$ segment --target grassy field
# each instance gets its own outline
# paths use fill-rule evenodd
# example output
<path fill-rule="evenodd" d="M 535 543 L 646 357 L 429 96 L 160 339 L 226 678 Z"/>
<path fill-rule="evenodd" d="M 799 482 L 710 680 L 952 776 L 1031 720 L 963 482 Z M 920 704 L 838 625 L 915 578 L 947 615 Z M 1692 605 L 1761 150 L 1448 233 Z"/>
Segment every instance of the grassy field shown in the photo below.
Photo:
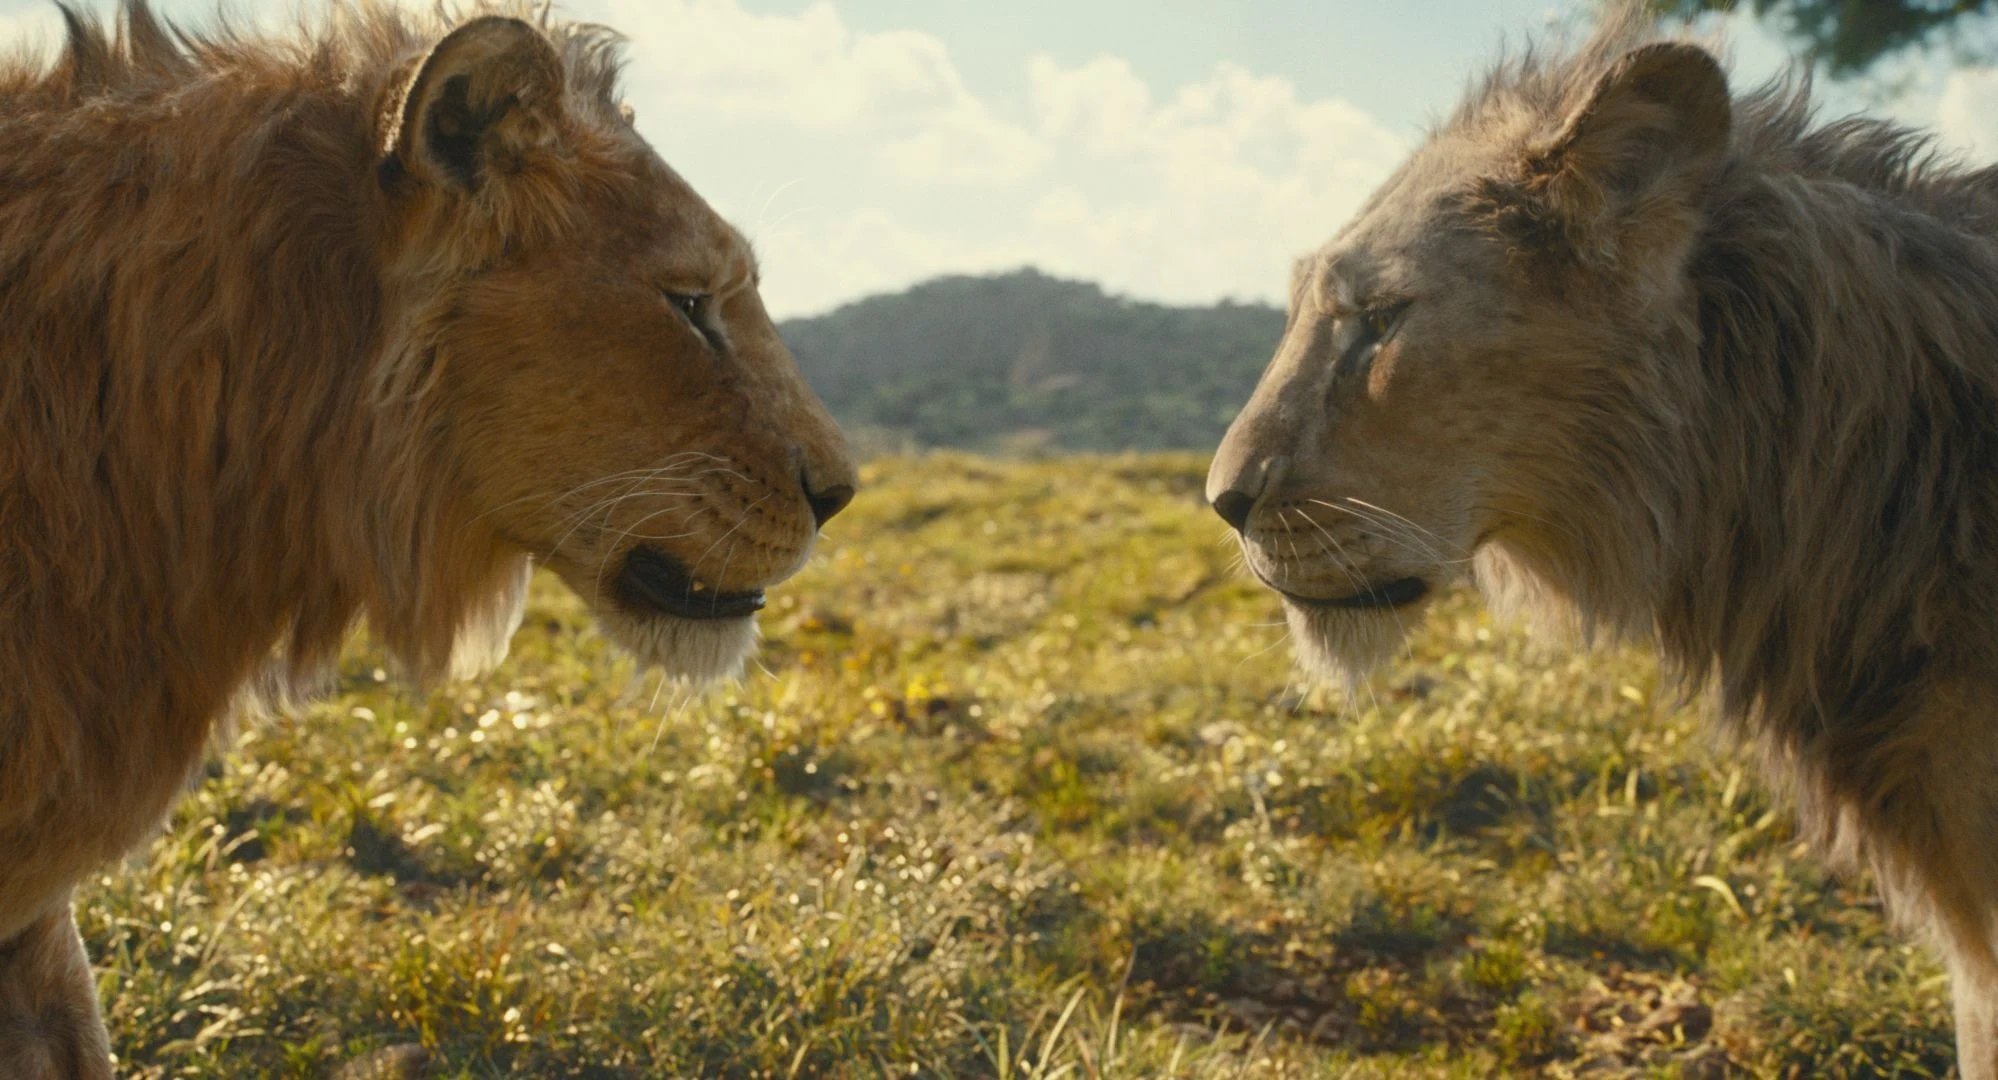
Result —
<path fill-rule="evenodd" d="M 384 1048 L 420 1043 L 441 1076 L 1407 1077 L 1944 1075 L 1949 1055 L 1947 988 L 1936 964 L 1886 931 L 1866 883 L 1827 878 L 1761 791 L 1636 653 L 1575 654 L 1490 624 L 1468 595 L 1441 604 L 1402 662 L 1352 700 L 1295 684 L 1275 602 L 1232 571 L 1233 549 L 1198 498 L 1201 460 L 1148 456 L 1009 465 L 961 457 L 879 462 L 811 570 L 772 599 L 761 673 L 695 700 L 636 671 L 601 640 L 574 599 L 541 581 L 509 662 L 489 679 L 417 696 L 397 687 L 364 642 L 348 653 L 336 694 L 305 714 L 260 725 L 215 763 L 156 845 L 85 890 L 81 915 L 124 1066 L 141 1077 L 322 1075 Z"/>

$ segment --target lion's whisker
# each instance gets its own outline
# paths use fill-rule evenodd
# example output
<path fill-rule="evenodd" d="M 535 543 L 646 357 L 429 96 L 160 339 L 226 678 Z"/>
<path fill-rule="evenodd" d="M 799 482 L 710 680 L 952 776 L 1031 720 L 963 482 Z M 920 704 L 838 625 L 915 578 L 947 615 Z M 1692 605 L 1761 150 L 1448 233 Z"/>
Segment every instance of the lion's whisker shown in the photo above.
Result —
<path fill-rule="evenodd" d="M 1575 544 L 1581 545 L 1585 542 L 1580 533 L 1567 524 L 1515 508 L 1491 511 L 1500 515 L 1522 518 L 1556 531 Z"/>
<path fill-rule="evenodd" d="M 1348 498 L 1343 501 L 1352 505 L 1344 505 L 1326 500 L 1313 498 L 1310 503 L 1357 517 L 1384 530 L 1393 531 L 1420 541 L 1426 544 L 1442 542 L 1440 537 L 1403 517 L 1373 507 L 1369 504 Z"/>
<path fill-rule="evenodd" d="M 652 497 L 684 497 L 698 495 L 700 489 L 668 485 L 651 486 L 640 489 L 629 489 L 593 502 L 561 518 L 562 524 L 571 526 L 595 517 L 600 513 L 630 500 Z"/>
<path fill-rule="evenodd" d="M 636 485 L 629 485 L 619 492 L 589 503 L 563 517 L 560 521 L 565 525 L 594 516 L 608 506 L 614 506 L 630 498 L 641 497 L 648 495 L 693 494 L 697 489 L 676 487 L 669 481 L 666 485 L 646 487 L 639 491 Z"/>
<path fill-rule="evenodd" d="M 681 532 L 666 534 L 639 533 L 639 529 L 648 522 L 675 512 L 675 508 L 668 507 L 645 515 L 621 532 L 609 542 L 602 544 L 602 555 L 598 569 L 599 577 L 607 568 L 609 560 L 621 550 L 625 541 L 635 537 L 642 541 L 657 543 L 698 535 L 699 529 L 690 529 Z M 708 508 L 703 506 L 695 508 L 697 513 Z"/>
<path fill-rule="evenodd" d="M 1351 496 L 1345 496 L 1345 501 L 1356 506 L 1371 510 L 1403 523 L 1421 534 L 1432 537 L 1440 541 L 1442 539 L 1428 529 L 1400 514 L 1388 509 Z"/>
<path fill-rule="evenodd" d="M 1380 530 L 1382 538 L 1398 544 L 1421 559 L 1442 566 L 1468 565 L 1474 561 L 1467 557 L 1450 557 L 1438 546 L 1443 542 L 1435 533 L 1417 526 L 1400 524 L 1407 519 L 1386 519 L 1353 507 L 1342 506 L 1312 498 L 1312 503 L 1352 516 Z M 1435 538 L 1434 542 L 1424 538 L 1422 534 Z"/>
<path fill-rule="evenodd" d="M 655 466 L 625 470 L 585 481 L 555 496 L 525 495 L 501 503 L 482 512 L 472 520 L 476 523 L 493 514 L 531 500 L 542 499 L 545 506 L 565 502 L 581 492 L 591 488 L 636 477 L 645 478 L 660 475 L 681 467 L 680 463 L 685 459 L 706 457 L 715 460 L 726 460 L 697 450 L 672 455 L 660 464 Z"/>
<path fill-rule="evenodd" d="M 712 468 L 690 473 L 663 469 L 633 479 L 612 496 L 589 505 L 564 520 L 588 519 L 608 504 L 635 493 L 649 482 L 656 485 L 645 490 L 662 494 L 700 494 L 699 482 L 719 473 L 733 471 Z"/>
<path fill-rule="evenodd" d="M 1288 639 L 1287 635 L 1280 635 L 1272 643 L 1249 654 L 1241 659 L 1231 671 L 1230 678 L 1238 674 L 1241 668 L 1285 644 Z M 1287 621 L 1269 624 L 1251 624 L 1265 626 L 1288 626 Z"/>
<path fill-rule="evenodd" d="M 1385 539 L 1393 540 L 1426 560 L 1447 561 L 1441 550 L 1405 523 L 1381 517 L 1355 508 L 1317 499 L 1310 499 L 1311 503 L 1357 518 L 1379 530 Z"/>
<path fill-rule="evenodd" d="M 743 509 L 736 523 L 720 537 L 715 540 L 689 568 L 689 576 L 696 576 L 700 566 L 718 545 L 736 533 L 748 520 L 752 512 L 764 502 L 774 496 L 775 492 L 764 495 Z"/>
<path fill-rule="evenodd" d="M 640 519 L 640 524 L 676 509 L 677 505 L 698 498 L 698 492 L 639 492 L 593 505 L 581 514 L 574 516 L 573 523 L 553 545 L 550 551 L 559 551 L 575 533 L 584 527 L 601 509 L 604 513 L 605 524 L 598 527 L 600 531 L 608 531 L 609 519 L 617 503 L 626 499 L 650 496 L 676 504 L 653 512 Z M 631 529 L 617 539 L 620 541 L 630 534 Z"/>
<path fill-rule="evenodd" d="M 721 583 L 727 580 L 729 566 L 732 560 L 733 551 L 740 538 L 729 541 L 729 545 L 725 552 L 724 559 L 716 579 L 717 584 L 711 604 L 711 613 L 719 606 L 721 591 Z"/>
<path fill-rule="evenodd" d="M 1335 566 L 1348 578 L 1349 582 L 1358 587 L 1366 588 L 1367 582 L 1359 572 L 1357 565 L 1332 533 L 1308 514 L 1302 511 L 1297 511 L 1300 517 L 1313 527 L 1323 538 L 1317 540 L 1318 546 L 1332 559 Z M 1330 541 L 1332 548 L 1326 548 L 1326 541 Z"/>
<path fill-rule="evenodd" d="M 676 716 L 685 708 L 692 694 L 691 689 L 676 686 L 674 695 L 670 698 L 666 709 L 661 710 L 655 722 L 653 735 L 646 753 L 647 759 L 654 755 L 669 718 Z M 668 681 L 662 672 L 661 685 Z"/>
<path fill-rule="evenodd" d="M 1445 551 L 1453 546 L 1433 530 L 1423 526 L 1400 514 L 1386 508 L 1351 497 L 1346 497 L 1346 501 L 1377 515 L 1385 515 L 1386 521 L 1378 517 L 1372 518 L 1386 530 L 1390 522 L 1400 522 L 1405 541 L 1412 546 L 1418 542 L 1428 558 L 1445 565 L 1466 565 L 1474 561 L 1469 558 L 1446 558 Z M 1331 507 L 1356 514 L 1366 519 L 1367 515 L 1348 507 Z"/>
<path fill-rule="evenodd" d="M 696 483 L 711 476 L 723 473 L 741 477 L 732 470 L 713 466 L 699 471 L 688 471 L 698 466 L 698 461 L 681 461 L 686 455 L 677 455 L 666 464 L 650 468 L 627 471 L 580 485 L 555 501 L 565 501 L 578 492 L 593 487 L 620 481 L 627 481 L 620 491 L 628 492 L 648 482 Z M 727 460 L 702 452 L 699 457 L 717 461 Z"/>

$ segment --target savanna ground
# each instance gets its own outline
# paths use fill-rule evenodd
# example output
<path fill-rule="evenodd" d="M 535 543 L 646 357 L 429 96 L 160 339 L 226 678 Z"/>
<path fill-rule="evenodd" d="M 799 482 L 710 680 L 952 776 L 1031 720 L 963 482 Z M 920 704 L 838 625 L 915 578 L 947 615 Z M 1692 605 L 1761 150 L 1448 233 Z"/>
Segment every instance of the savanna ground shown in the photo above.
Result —
<path fill-rule="evenodd" d="M 420 697 L 397 688 L 365 641 L 348 652 L 335 695 L 299 716 L 257 726 L 215 763 L 153 849 L 86 889 L 81 913 L 124 1067 L 140 1077 L 318 1075 L 384 1047 L 421 1043 L 441 1076 L 1433 1077 L 1943 1075 L 1949 1055 L 1946 984 L 1933 962 L 1886 931 L 1866 884 L 1828 879 L 1751 778 L 1635 652 L 1580 656 L 1491 625 L 1467 595 L 1441 605 L 1400 663 L 1352 701 L 1294 683 L 1275 602 L 1233 571 L 1234 549 L 1197 497 L 1203 462 L 1191 457 L 1098 458 L 1020 465 L 945 457 L 881 461 L 809 572 L 772 598 L 762 672 L 694 701 L 633 671 L 559 587 L 540 581 L 510 661 L 491 678 Z"/>

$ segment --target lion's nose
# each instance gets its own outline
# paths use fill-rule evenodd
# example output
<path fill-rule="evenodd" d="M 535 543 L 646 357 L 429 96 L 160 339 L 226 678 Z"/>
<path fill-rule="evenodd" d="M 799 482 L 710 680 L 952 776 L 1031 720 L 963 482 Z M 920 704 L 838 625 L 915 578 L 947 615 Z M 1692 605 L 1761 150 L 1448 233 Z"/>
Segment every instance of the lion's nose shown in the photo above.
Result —
<path fill-rule="evenodd" d="M 1212 506 L 1216 513 L 1229 525 L 1239 532 L 1245 528 L 1256 503 L 1256 497 L 1241 491 L 1231 489 L 1223 492 L 1213 500 Z"/>
<path fill-rule="evenodd" d="M 1221 483 L 1212 484 L 1219 477 L 1210 477 L 1210 505 L 1225 522 L 1237 531 L 1245 531 L 1256 506 L 1262 497 L 1276 486 L 1287 463 L 1284 457 L 1274 457 L 1262 461 L 1241 470 Z"/>
<path fill-rule="evenodd" d="M 805 488 L 806 499 L 816 522 L 820 527 L 848 506 L 854 498 L 856 490 L 852 484 L 839 483 L 814 491 L 808 478 L 801 478 Z"/>

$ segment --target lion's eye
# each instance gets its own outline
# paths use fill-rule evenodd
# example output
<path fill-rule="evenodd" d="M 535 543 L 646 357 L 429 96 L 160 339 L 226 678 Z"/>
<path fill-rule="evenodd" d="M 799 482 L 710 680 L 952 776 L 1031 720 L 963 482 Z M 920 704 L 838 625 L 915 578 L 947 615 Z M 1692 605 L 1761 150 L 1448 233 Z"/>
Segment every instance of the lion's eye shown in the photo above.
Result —
<path fill-rule="evenodd" d="M 699 326 L 710 296 L 704 293 L 676 293 L 668 291 L 664 294 L 669 303 L 687 319 Z"/>
<path fill-rule="evenodd" d="M 1365 317 L 1367 330 L 1377 341 L 1385 339 L 1392 330 L 1399 317 L 1398 311 L 1377 310 L 1366 313 Z"/>
<path fill-rule="evenodd" d="M 712 317 L 713 313 L 712 295 L 705 293 L 678 293 L 670 291 L 663 291 L 664 296 L 672 307 L 698 332 L 711 349 L 718 353 L 725 352 L 725 339 L 720 328 Z"/>
<path fill-rule="evenodd" d="M 1368 309 L 1357 316 L 1357 325 L 1352 340 L 1341 359 L 1340 368 L 1347 373 L 1357 372 L 1368 364 L 1379 347 L 1389 339 L 1399 327 L 1410 306 L 1411 301 L 1400 301 Z"/>

